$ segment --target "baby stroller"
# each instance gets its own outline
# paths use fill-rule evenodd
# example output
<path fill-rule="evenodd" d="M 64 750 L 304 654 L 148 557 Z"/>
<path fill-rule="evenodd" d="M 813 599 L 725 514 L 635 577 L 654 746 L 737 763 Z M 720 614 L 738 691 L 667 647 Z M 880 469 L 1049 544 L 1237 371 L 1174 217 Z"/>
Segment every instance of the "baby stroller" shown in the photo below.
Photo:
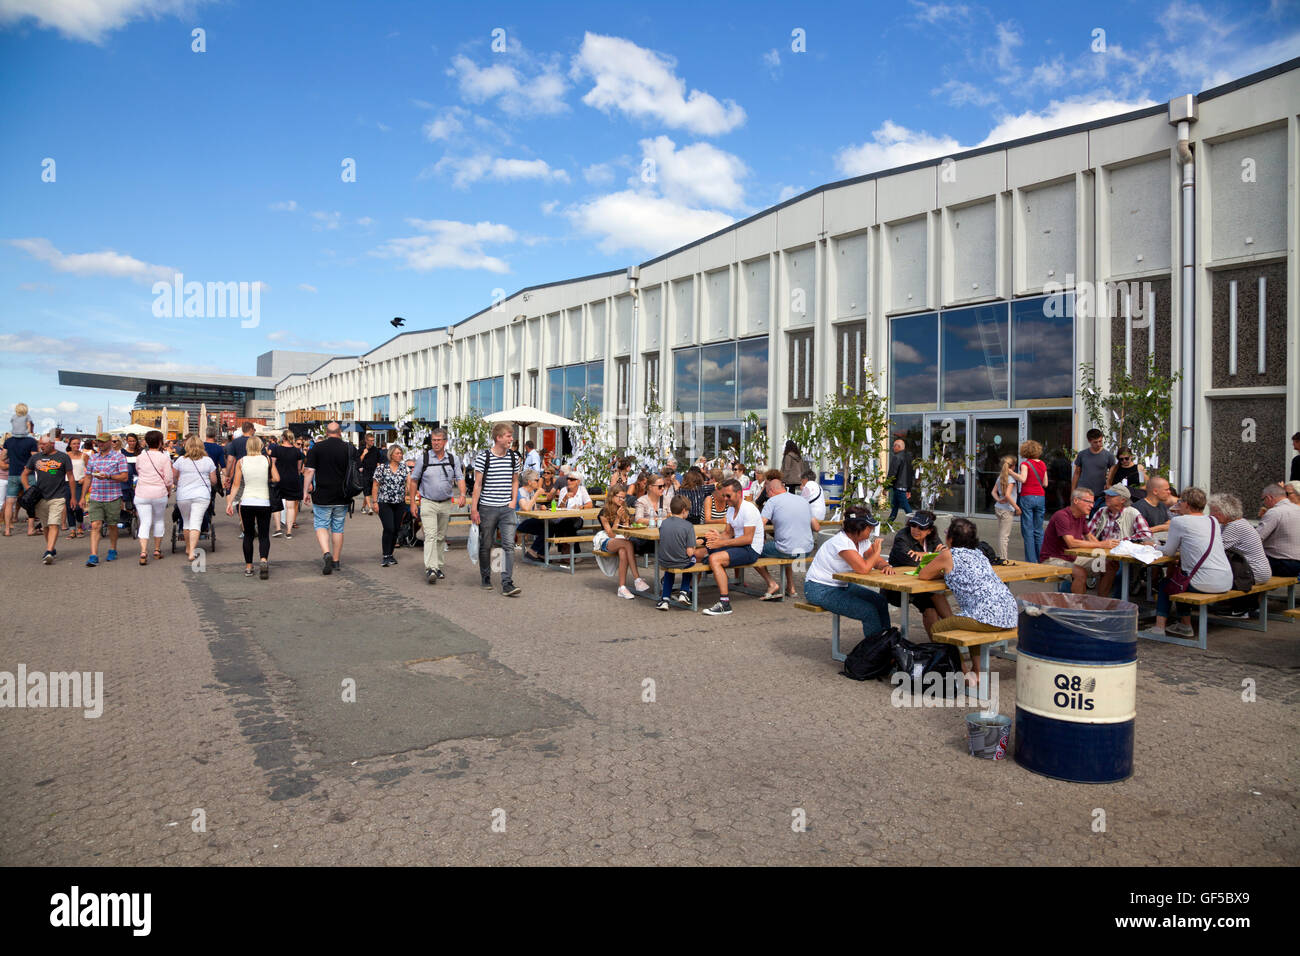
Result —
<path fill-rule="evenodd" d="M 210 553 L 216 553 L 215 524 L 213 520 L 215 495 L 204 516 L 199 537 L 200 542 L 207 541 L 207 548 Z M 176 553 L 179 545 L 185 547 L 183 520 L 179 507 L 174 503 L 171 516 L 171 553 Z"/>

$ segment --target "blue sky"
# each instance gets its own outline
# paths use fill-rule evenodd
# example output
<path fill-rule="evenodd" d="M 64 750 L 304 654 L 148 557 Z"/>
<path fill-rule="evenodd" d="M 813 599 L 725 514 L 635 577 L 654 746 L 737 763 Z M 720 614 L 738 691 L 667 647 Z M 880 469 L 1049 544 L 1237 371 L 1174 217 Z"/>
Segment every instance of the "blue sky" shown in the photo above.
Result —
<path fill-rule="evenodd" d="M 39 424 L 88 429 L 108 404 L 113 421 L 125 415 L 134 394 L 60 387 L 57 367 L 253 374 L 256 355 L 273 347 L 356 353 L 390 338 L 392 316 L 405 316 L 407 329 L 443 326 L 490 304 L 496 291 L 625 267 L 826 182 L 1160 102 L 1300 56 L 1300 2 L 1023 4 L 923 3 L 582 4 L 115 0 L 0 0 L 0 359 L 5 371 L 0 406 L 26 400 Z M 260 283 L 258 326 L 244 329 L 237 318 L 155 318 L 152 285 L 179 272 L 189 281 Z M 355 159 L 356 182 L 342 181 L 343 161 Z M 205 52 L 193 51 L 195 28 L 204 30 Z M 54 182 L 42 181 L 45 159 L 54 159 Z"/>

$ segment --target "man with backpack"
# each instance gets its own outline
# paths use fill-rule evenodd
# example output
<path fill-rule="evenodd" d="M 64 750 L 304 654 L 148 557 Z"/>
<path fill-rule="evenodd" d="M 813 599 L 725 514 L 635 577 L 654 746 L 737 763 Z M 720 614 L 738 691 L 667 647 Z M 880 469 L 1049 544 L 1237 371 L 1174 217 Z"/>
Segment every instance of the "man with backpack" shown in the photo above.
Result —
<path fill-rule="evenodd" d="M 479 567 L 483 589 L 492 589 L 490 560 L 494 535 L 500 531 L 503 560 L 501 583 L 504 595 L 514 597 L 522 592 L 512 581 L 514 542 L 517 525 L 515 506 L 523 460 L 512 448 L 513 428 L 507 423 L 496 423 L 492 430 L 493 446 L 478 453 L 473 461 L 474 485 L 470 511 L 471 522 L 479 526 Z"/>
<path fill-rule="evenodd" d="M 304 487 L 312 490 L 314 528 L 322 553 L 322 575 L 328 575 L 341 568 L 340 562 L 348 505 L 355 496 L 362 493 L 355 447 L 342 440 L 341 427 L 337 421 L 327 423 L 326 439 L 316 444 L 307 452 L 304 475 Z M 356 487 L 349 487 L 350 471 L 357 479 Z"/>
<path fill-rule="evenodd" d="M 466 488 L 462 467 L 446 449 L 448 433 L 446 429 L 439 427 L 431 431 L 431 449 L 424 450 L 407 482 L 407 491 L 412 515 L 420 518 L 424 531 L 424 554 L 426 583 L 435 584 L 446 577 L 442 569 L 444 547 L 449 519 L 453 506 L 464 507 L 466 500 Z M 415 495 L 418 487 L 420 497 L 418 512 Z"/>

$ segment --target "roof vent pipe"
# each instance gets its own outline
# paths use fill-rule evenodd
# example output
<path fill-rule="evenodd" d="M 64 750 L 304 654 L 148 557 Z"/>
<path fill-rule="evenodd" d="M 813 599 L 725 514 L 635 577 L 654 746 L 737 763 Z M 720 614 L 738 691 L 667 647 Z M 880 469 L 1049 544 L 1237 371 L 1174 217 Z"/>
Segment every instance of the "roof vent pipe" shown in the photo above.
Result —
<path fill-rule="evenodd" d="M 1182 171 L 1181 185 L 1180 300 L 1180 363 L 1182 371 L 1179 402 L 1179 430 L 1176 450 L 1178 469 L 1175 477 L 1179 488 L 1193 483 L 1195 406 L 1197 361 L 1195 331 L 1195 165 L 1190 142 L 1190 125 L 1198 119 L 1195 95 L 1188 94 L 1171 100 L 1169 104 L 1169 122 L 1177 128 L 1178 141 L 1177 149 Z"/>

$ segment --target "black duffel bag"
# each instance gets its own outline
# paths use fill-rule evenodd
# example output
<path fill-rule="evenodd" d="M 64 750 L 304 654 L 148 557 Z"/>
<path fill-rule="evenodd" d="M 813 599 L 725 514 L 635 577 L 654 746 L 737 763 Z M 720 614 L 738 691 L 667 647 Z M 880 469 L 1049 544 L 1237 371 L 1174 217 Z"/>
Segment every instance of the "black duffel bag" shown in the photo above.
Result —
<path fill-rule="evenodd" d="M 890 627 L 883 630 L 878 634 L 864 639 L 846 656 L 842 675 L 860 681 L 883 678 L 889 675 L 895 666 L 895 646 L 906 643 L 897 627 Z"/>
<path fill-rule="evenodd" d="M 893 648 L 893 672 L 902 672 L 915 679 L 923 678 L 927 674 L 935 673 L 941 675 L 962 672 L 961 657 L 956 647 L 947 644 L 926 642 L 915 644 L 905 641 L 899 641 Z"/>

